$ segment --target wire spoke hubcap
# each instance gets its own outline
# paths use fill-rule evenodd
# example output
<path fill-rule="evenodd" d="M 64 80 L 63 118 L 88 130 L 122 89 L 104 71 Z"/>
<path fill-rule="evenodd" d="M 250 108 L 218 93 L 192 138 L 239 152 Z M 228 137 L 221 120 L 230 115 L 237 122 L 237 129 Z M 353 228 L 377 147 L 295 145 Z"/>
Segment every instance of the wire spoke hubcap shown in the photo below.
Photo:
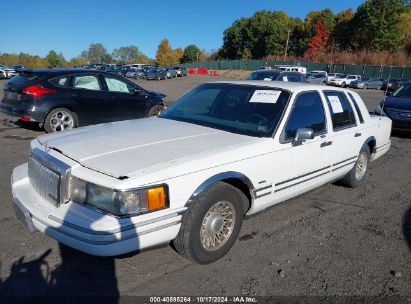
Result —
<path fill-rule="evenodd" d="M 213 205 L 207 213 L 203 219 L 200 231 L 200 237 L 201 243 L 204 249 L 208 251 L 215 251 L 222 247 L 227 241 L 230 237 L 233 231 L 235 223 L 235 219 L 236 215 L 234 207 L 231 202 L 225 201 L 221 201 Z"/>
<path fill-rule="evenodd" d="M 355 176 L 357 180 L 361 180 L 364 176 L 367 169 L 368 163 L 367 156 L 363 153 L 361 153 L 357 161 L 355 172 Z"/>
<path fill-rule="evenodd" d="M 72 129 L 74 126 L 74 120 L 71 114 L 65 111 L 59 111 L 55 113 L 51 116 L 50 123 L 50 127 L 55 131 L 62 131 L 66 129 Z"/>

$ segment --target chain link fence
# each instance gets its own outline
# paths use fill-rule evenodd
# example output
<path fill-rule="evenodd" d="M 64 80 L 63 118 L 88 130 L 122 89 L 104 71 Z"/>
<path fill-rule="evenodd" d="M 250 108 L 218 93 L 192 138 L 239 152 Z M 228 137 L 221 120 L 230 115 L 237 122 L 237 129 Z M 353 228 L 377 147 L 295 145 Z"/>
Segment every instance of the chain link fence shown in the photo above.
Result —
<path fill-rule="evenodd" d="M 210 70 L 246 70 L 253 71 L 268 66 L 290 65 L 295 66 L 303 66 L 307 68 L 307 72 L 315 70 L 323 70 L 332 73 L 342 73 L 360 75 L 364 77 L 374 77 L 386 79 L 389 78 L 400 78 L 411 79 L 411 67 L 383 66 L 363 65 L 341 64 L 335 64 L 319 63 L 300 61 L 276 61 L 254 60 L 219 60 L 217 61 L 212 61 L 198 62 L 183 64 L 181 64 L 187 68 L 195 68 L 204 67 Z"/>

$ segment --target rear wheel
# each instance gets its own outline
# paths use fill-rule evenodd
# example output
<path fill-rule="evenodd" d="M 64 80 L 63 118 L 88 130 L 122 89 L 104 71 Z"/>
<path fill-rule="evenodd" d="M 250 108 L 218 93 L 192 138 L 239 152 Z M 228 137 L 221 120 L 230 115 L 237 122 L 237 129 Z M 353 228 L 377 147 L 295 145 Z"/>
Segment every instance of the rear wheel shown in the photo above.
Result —
<path fill-rule="evenodd" d="M 363 89 L 366 90 L 367 89 L 367 85 L 364 84 Z"/>
<path fill-rule="evenodd" d="M 369 148 L 366 144 L 361 150 L 358 157 L 354 167 L 347 174 L 342 180 L 343 183 L 348 186 L 352 188 L 356 188 L 362 185 L 365 181 L 367 177 L 368 169 L 369 166 L 370 154 Z"/>
<path fill-rule="evenodd" d="M 235 242 L 240 231 L 243 219 L 244 211 L 243 202 L 247 199 L 241 191 L 234 187 L 223 182 L 218 182 L 208 188 L 197 197 L 190 205 L 182 220 L 182 224 L 179 232 L 176 238 L 173 242 L 176 249 L 182 256 L 201 264 L 205 264 L 213 262 L 223 257 L 231 248 Z"/>
<path fill-rule="evenodd" d="M 47 133 L 58 132 L 66 130 L 75 128 L 78 126 L 78 122 L 77 117 L 75 113 L 65 108 L 56 108 L 47 114 L 44 125 L 44 128 Z"/>
<path fill-rule="evenodd" d="M 346 83 L 344 81 L 342 84 L 342 88 L 345 88 L 346 87 Z"/>

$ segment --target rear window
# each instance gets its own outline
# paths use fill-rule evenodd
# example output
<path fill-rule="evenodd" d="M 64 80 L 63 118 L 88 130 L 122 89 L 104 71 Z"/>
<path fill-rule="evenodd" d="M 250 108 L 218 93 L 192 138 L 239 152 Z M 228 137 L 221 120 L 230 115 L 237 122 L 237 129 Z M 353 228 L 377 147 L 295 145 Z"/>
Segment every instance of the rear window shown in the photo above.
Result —
<path fill-rule="evenodd" d="M 38 78 L 38 76 L 34 74 L 30 73 L 31 74 L 25 74 L 17 75 L 10 79 L 8 83 L 12 85 L 24 85 Z"/>

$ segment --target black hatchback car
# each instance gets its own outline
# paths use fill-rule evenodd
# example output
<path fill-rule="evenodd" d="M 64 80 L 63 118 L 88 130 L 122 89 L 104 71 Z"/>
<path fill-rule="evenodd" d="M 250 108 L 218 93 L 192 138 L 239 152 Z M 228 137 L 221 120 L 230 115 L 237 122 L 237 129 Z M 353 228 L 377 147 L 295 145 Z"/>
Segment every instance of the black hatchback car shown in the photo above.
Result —
<path fill-rule="evenodd" d="M 392 120 L 392 128 L 398 130 L 407 131 L 411 131 L 411 81 L 407 81 L 402 84 L 392 95 L 386 97 L 385 101 L 381 102 L 379 106 L 374 110 L 375 114 L 381 115 L 385 115 Z"/>
<path fill-rule="evenodd" d="M 146 90 L 120 76 L 100 71 L 73 69 L 33 69 L 23 71 L 4 84 L 4 98 L 0 103 L 0 111 L 16 117 L 23 121 L 38 122 L 48 132 L 60 131 L 86 125 L 146 117 L 158 115 L 164 107 L 163 99 L 166 95 Z"/>

